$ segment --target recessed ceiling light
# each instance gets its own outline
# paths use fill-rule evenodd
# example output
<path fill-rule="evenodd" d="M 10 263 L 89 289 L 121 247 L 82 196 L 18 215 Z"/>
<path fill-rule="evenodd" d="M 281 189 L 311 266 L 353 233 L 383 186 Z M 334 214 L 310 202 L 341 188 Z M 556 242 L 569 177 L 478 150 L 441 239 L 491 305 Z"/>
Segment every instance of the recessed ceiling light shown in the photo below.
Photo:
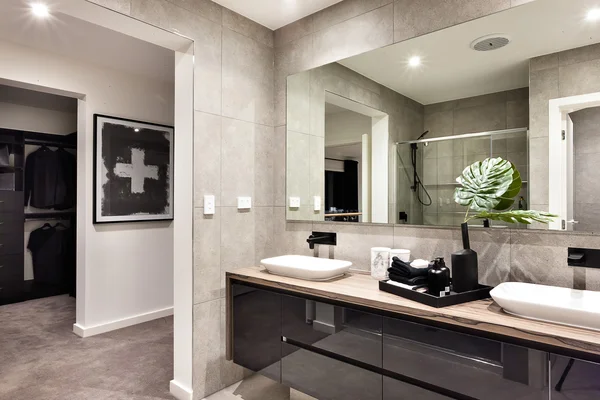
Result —
<path fill-rule="evenodd" d="M 135 128 L 134 130 L 135 132 L 139 132 L 141 130 L 139 128 Z"/>
<path fill-rule="evenodd" d="M 417 67 L 421 65 L 421 58 L 418 56 L 414 56 L 409 59 L 409 65 L 412 67 Z"/>
<path fill-rule="evenodd" d="M 42 18 L 47 18 L 50 14 L 49 9 L 47 5 L 42 3 L 32 3 L 31 6 L 32 13 L 37 17 Z"/>
<path fill-rule="evenodd" d="M 586 18 L 589 21 L 596 21 L 600 19 L 600 8 L 596 8 L 588 11 Z"/>

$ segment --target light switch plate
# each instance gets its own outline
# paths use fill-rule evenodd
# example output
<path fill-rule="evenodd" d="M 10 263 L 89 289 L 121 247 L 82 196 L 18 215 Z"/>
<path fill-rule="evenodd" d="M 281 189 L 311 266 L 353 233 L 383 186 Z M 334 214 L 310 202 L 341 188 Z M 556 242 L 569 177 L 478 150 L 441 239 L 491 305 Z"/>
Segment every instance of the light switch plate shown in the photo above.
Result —
<path fill-rule="evenodd" d="M 315 211 L 321 211 L 321 197 L 319 196 L 314 196 L 313 200 L 314 210 Z"/>
<path fill-rule="evenodd" d="M 238 197 L 238 209 L 243 210 L 251 209 L 251 197 Z"/>
<path fill-rule="evenodd" d="M 215 196 L 213 195 L 204 195 L 204 215 L 214 215 L 215 213 Z"/>
<path fill-rule="evenodd" d="M 290 197 L 289 200 L 289 207 L 292 208 L 299 208 L 300 206 L 300 197 Z"/>

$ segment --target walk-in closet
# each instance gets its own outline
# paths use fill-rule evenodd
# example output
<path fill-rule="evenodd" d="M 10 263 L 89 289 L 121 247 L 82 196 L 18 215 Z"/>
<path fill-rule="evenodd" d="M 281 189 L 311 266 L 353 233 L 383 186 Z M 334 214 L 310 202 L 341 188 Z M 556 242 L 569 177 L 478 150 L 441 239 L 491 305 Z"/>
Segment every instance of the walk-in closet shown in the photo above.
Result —
<path fill-rule="evenodd" d="M 9 86 L 0 85 L 0 305 L 59 295 L 75 296 L 76 268 L 76 220 L 77 166 L 76 158 L 77 138 L 77 100 L 65 97 Z"/>

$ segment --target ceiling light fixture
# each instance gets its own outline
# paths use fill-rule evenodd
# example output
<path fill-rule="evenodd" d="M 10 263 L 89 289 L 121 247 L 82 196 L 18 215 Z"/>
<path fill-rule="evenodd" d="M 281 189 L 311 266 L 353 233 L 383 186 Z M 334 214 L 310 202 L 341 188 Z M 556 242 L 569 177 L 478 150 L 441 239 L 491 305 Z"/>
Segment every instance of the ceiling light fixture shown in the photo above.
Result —
<path fill-rule="evenodd" d="M 135 132 L 139 132 L 141 130 L 139 128 L 135 128 L 134 130 Z"/>
<path fill-rule="evenodd" d="M 414 56 L 409 59 L 409 66 L 413 67 L 417 67 L 421 65 L 421 58 L 418 56 Z"/>
<path fill-rule="evenodd" d="M 596 8 L 588 11 L 586 18 L 589 21 L 596 21 L 600 19 L 600 8 Z"/>
<path fill-rule="evenodd" d="M 45 18 L 49 17 L 50 14 L 49 9 L 47 5 L 42 3 L 32 3 L 31 6 L 32 13 L 37 17 L 41 18 Z"/>

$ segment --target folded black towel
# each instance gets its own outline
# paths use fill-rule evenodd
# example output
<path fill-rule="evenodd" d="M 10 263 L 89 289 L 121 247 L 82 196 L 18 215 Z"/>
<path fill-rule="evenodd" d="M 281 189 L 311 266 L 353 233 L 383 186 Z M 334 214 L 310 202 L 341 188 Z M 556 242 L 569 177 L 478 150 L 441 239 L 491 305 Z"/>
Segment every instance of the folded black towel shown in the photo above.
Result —
<path fill-rule="evenodd" d="M 415 268 L 411 266 L 411 265 L 407 263 L 402 261 L 396 257 L 393 258 L 392 266 L 388 270 L 391 274 L 392 272 L 398 275 L 407 278 L 422 277 L 420 276 L 426 277 L 428 273 L 428 268 Z"/>
<path fill-rule="evenodd" d="M 423 285 L 427 284 L 427 277 L 421 276 L 410 278 L 406 278 L 390 272 L 389 277 L 391 280 L 400 283 L 412 286 L 419 285 Z"/>

